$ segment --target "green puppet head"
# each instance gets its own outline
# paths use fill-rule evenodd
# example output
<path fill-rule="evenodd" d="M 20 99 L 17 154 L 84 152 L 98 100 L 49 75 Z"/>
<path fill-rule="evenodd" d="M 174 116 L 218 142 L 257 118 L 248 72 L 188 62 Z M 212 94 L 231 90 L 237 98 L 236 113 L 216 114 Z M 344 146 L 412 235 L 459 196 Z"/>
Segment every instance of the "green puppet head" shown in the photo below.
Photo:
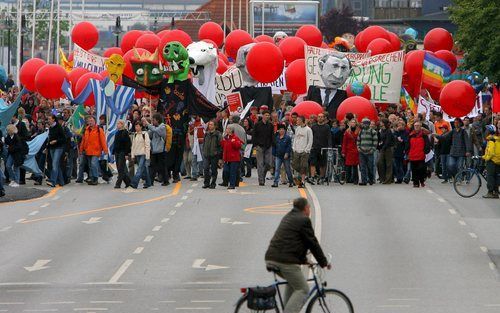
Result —
<path fill-rule="evenodd" d="M 168 82 L 171 83 L 176 80 L 181 81 L 187 80 L 190 68 L 190 62 L 188 53 L 185 47 L 181 43 L 176 41 L 168 42 L 163 49 L 163 57 L 168 63 L 167 67 L 166 72 L 169 76 Z"/>
<path fill-rule="evenodd" d="M 406 34 L 404 34 L 400 36 L 400 40 L 403 50 L 407 53 L 410 51 L 416 50 L 417 48 L 417 43 L 414 37 L 410 35 Z"/>
<path fill-rule="evenodd" d="M 134 49 L 134 57 L 130 60 L 134 73 L 136 81 L 140 84 L 144 86 L 153 86 L 159 84 L 163 78 L 163 74 L 160 68 L 158 54 L 157 49 L 154 54 L 146 52 L 141 55 Z"/>

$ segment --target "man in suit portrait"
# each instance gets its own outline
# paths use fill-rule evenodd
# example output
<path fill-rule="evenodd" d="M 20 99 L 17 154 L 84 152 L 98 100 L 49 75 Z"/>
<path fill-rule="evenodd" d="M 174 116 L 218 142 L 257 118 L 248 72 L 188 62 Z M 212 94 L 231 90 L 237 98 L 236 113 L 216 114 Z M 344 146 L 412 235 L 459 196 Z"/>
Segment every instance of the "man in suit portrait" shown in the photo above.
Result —
<path fill-rule="evenodd" d="M 314 86 L 309 86 L 308 92 L 306 100 L 314 101 L 322 105 L 327 112 L 330 119 L 336 118 L 336 113 L 339 106 L 347 97 L 346 91 L 337 89 L 343 85 L 349 76 L 351 68 L 350 62 L 344 54 L 333 50 L 332 52 L 323 56 L 319 60 L 319 64 L 320 74 L 324 87 Z"/>

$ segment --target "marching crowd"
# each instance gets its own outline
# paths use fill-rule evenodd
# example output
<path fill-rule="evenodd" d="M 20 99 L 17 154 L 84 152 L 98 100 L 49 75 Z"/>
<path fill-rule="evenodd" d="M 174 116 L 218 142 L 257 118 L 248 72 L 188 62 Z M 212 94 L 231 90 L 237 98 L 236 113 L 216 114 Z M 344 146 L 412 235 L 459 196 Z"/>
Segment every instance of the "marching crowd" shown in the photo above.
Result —
<path fill-rule="evenodd" d="M 26 168 L 22 165 L 29 151 L 26 142 L 48 130 L 48 139 L 35 157 L 41 172 L 29 176 L 39 186 L 44 178 L 49 186 L 64 185 L 73 181 L 97 186 L 100 178 L 107 182 L 111 181 L 113 174 L 104 155 L 111 154 L 115 160 L 117 175 L 115 188 L 128 187 L 137 188 L 142 180 L 145 189 L 158 182 L 163 186 L 180 181 L 182 177 L 195 181 L 203 177 L 203 188 L 214 189 L 217 185 L 218 172 L 222 168 L 222 180 L 219 185 L 233 190 L 244 178 L 252 177 L 252 168 L 257 167 L 258 184 L 264 187 L 269 179 L 273 188 L 282 185 L 303 188 L 305 184 L 324 184 L 328 147 L 336 150 L 345 167 L 347 183 L 360 185 L 413 183 L 413 187 L 424 187 L 426 179 L 434 173 L 445 183 L 450 182 L 461 168 L 472 163 L 474 155 L 483 156 L 487 172 L 487 198 L 497 198 L 500 173 L 500 115 L 491 113 L 490 101 L 484 101 L 483 113 L 471 118 L 455 119 L 451 125 L 440 112 L 431 112 L 428 120 L 424 114 L 415 114 L 409 109 L 403 110 L 400 105 L 389 105 L 386 111 L 380 112 L 377 121 L 365 118 L 358 122 L 357 117 L 349 113 L 342 122 L 330 117 L 327 112 L 307 117 L 292 113 L 294 102 L 282 100 L 274 111 L 265 105 L 252 107 L 248 116 L 243 119 L 238 115 L 230 115 L 227 110 L 220 112 L 216 119 L 208 120 L 193 115 L 188 125 L 178 126 L 155 111 L 156 101 L 139 101 L 134 104 L 127 119 L 119 121 L 112 151 L 108 150 L 105 133 L 106 116 L 96 118 L 91 107 L 82 135 L 74 133 L 67 124 L 73 112 L 71 107 L 56 100 L 46 100 L 35 94 L 28 94 L 23 97 L 19 108 L 2 137 L 5 184 L 15 188 L 26 183 Z M 1 97 L 10 104 L 20 92 L 16 85 Z M 0 196 L 6 194 L 0 180 Z"/>

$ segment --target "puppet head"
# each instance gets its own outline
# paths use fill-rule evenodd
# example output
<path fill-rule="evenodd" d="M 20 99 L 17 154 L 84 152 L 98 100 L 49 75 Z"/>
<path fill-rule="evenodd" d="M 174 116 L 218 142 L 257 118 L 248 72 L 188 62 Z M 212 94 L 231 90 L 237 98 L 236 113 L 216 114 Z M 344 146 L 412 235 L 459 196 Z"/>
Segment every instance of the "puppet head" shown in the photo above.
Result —
<path fill-rule="evenodd" d="M 190 66 L 189 56 L 187 51 L 181 43 L 176 41 L 173 41 L 166 44 L 163 49 L 163 57 L 169 64 L 166 70 L 166 73 L 169 74 L 169 84 L 176 80 L 183 81 L 188 79 L 188 77 Z"/>
<path fill-rule="evenodd" d="M 351 68 L 351 64 L 345 55 L 339 52 L 334 51 L 330 53 L 323 56 L 319 59 L 319 67 L 322 80 L 326 88 L 333 89 L 335 90 L 341 87 L 345 82 L 349 76 Z"/>
<path fill-rule="evenodd" d="M 338 51 L 342 52 L 346 52 L 350 51 L 351 48 L 348 40 L 342 37 L 335 37 L 335 39 L 330 45 L 330 47 Z"/>
<path fill-rule="evenodd" d="M 250 43 L 239 48 L 235 64 L 238 69 L 240 70 L 242 77 L 243 82 L 242 85 L 244 87 L 250 86 L 254 86 L 258 84 L 258 82 L 252 78 L 248 72 L 246 65 L 246 59 L 248 54 L 250 50 L 255 44 L 256 43 Z"/>
<path fill-rule="evenodd" d="M 404 51 L 407 53 L 410 51 L 416 50 L 417 48 L 417 43 L 414 37 L 410 35 L 406 34 L 404 34 L 400 36 L 400 40 Z"/>
<path fill-rule="evenodd" d="M 279 45 L 280 41 L 288 37 L 288 35 L 286 33 L 282 31 L 279 31 L 274 34 L 273 39 L 276 45 Z"/>
<path fill-rule="evenodd" d="M 213 44 L 202 41 L 191 43 L 186 49 L 188 53 L 190 61 L 190 66 L 191 70 L 195 77 L 197 77 L 199 81 L 199 85 L 203 85 L 205 82 L 205 71 L 211 64 L 215 71 L 218 58 L 217 53 L 217 49 L 213 45 Z"/>
<path fill-rule="evenodd" d="M 145 86 L 151 86 L 159 84 L 163 80 L 163 75 L 160 69 L 158 53 L 158 49 L 152 54 L 149 52 L 144 52 L 141 56 L 134 47 L 134 57 L 130 61 L 134 71 L 135 76 L 135 80 L 139 83 Z"/>
<path fill-rule="evenodd" d="M 118 54 L 113 54 L 105 61 L 105 65 L 107 70 L 108 71 L 110 80 L 116 83 L 118 82 L 122 75 L 125 67 L 125 62 L 122 56 Z"/>

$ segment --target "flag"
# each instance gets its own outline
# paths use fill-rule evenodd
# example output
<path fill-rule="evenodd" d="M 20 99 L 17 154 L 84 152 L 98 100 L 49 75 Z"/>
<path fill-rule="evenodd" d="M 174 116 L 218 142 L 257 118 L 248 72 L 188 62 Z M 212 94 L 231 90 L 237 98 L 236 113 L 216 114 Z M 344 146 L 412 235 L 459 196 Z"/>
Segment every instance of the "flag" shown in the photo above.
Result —
<path fill-rule="evenodd" d="M 28 155 L 27 155 L 22 167 L 29 172 L 33 173 L 36 176 L 42 176 L 43 174 L 39 167 L 36 159 L 36 155 L 40 150 L 44 144 L 48 137 L 48 131 L 38 135 L 30 141 L 27 142 L 29 149 Z"/>
<path fill-rule="evenodd" d="M 71 86 L 69 82 L 65 79 L 64 80 L 61 89 L 71 103 L 78 104 L 83 104 L 85 100 L 89 97 L 92 91 L 92 89 L 89 82 L 81 92 L 78 96 L 74 97 L 71 90 Z"/>
<path fill-rule="evenodd" d="M 494 85 L 493 87 L 493 91 L 492 108 L 492 112 L 495 113 L 500 113 L 500 92 L 499 87 L 498 85 Z"/>
<path fill-rule="evenodd" d="M 11 121 L 12 117 L 16 114 L 21 101 L 22 96 L 29 92 L 25 89 L 23 89 L 18 95 L 14 102 L 9 105 L 5 103 L 4 99 L 0 99 L 0 129 L 5 136 L 5 130 L 7 125 L 11 123 Z"/>
<path fill-rule="evenodd" d="M 71 131 L 76 134 L 79 135 L 83 134 L 85 123 L 85 119 L 88 115 L 84 108 L 83 104 L 79 104 L 76 108 L 73 114 L 69 119 L 68 121 L 68 125 Z"/>
<path fill-rule="evenodd" d="M 451 75 L 451 69 L 449 65 L 444 61 L 426 52 L 424 58 L 423 62 L 422 77 L 422 83 L 426 83 L 426 84 L 437 88 L 441 88 L 446 81 L 449 80 L 449 76 Z"/>
<path fill-rule="evenodd" d="M 418 108 L 413 99 L 408 92 L 403 86 L 401 89 L 400 103 L 407 107 L 405 108 L 410 108 L 414 114 L 417 114 L 417 110 Z"/>

